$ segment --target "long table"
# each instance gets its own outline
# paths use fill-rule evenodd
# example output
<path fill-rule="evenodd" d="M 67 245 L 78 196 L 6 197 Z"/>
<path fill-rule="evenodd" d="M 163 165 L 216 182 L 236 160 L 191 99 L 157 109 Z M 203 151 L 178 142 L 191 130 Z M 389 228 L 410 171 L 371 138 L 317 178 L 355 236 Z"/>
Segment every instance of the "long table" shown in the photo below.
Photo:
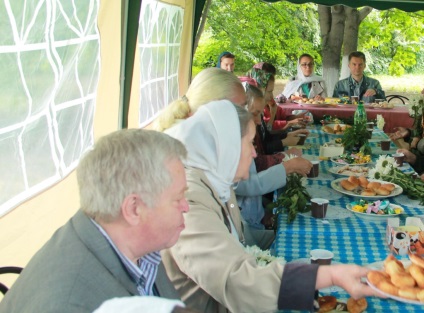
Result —
<path fill-rule="evenodd" d="M 284 103 L 278 105 L 285 110 L 286 115 L 291 115 L 293 110 L 309 110 L 313 115 L 315 120 L 321 120 L 325 114 L 326 115 L 336 116 L 339 118 L 352 118 L 357 106 L 349 105 L 327 106 L 323 107 L 293 103 Z M 370 108 L 366 108 L 366 111 L 368 119 L 376 119 L 378 114 L 383 116 L 385 120 L 385 124 L 384 131 L 388 133 L 393 132 L 393 128 L 401 126 L 404 127 L 412 127 L 413 123 L 413 119 L 409 115 L 407 107 L 403 106 L 397 106 L 392 109 Z"/>
<path fill-rule="evenodd" d="M 339 177 L 328 171 L 334 164 L 330 161 L 320 161 L 320 175 L 316 178 L 309 178 L 307 188 L 312 197 L 326 198 L 330 201 L 326 220 L 312 218 L 309 213 L 298 214 L 292 225 L 287 223 L 287 215 L 283 214 L 279 216 L 277 234 L 273 249 L 275 254 L 285 258 L 286 262 L 296 262 L 309 263 L 309 251 L 313 249 L 324 249 L 331 250 L 334 254 L 333 263 L 353 263 L 364 266 L 369 265 L 375 268 L 381 266 L 380 262 L 384 260 L 390 252 L 386 244 L 386 220 L 372 222 L 361 219 L 346 209 L 346 204 L 356 199 L 337 192 L 331 186 L 331 181 Z M 368 304 L 367 312 L 423 312 L 424 306 L 408 304 L 389 299 L 367 298 Z M 316 125 L 311 131 L 311 135 L 307 140 L 303 152 L 306 158 L 316 159 L 319 153 L 319 146 L 335 137 L 322 132 Z M 406 214 L 402 216 L 403 221 L 406 216 L 424 214 L 424 206 L 419 205 L 418 201 L 409 200 L 405 195 L 400 195 L 390 199 L 404 208 Z M 381 151 L 379 144 L 380 140 L 388 137 L 381 131 L 375 130 L 370 141 L 374 158 L 383 153 L 390 154 L 396 152 L 396 147 L 392 142 L 389 152 Z M 332 287 L 320 291 L 320 295 L 334 295 L 339 300 L 346 300 L 350 297 L 345 291 L 337 287 Z"/>

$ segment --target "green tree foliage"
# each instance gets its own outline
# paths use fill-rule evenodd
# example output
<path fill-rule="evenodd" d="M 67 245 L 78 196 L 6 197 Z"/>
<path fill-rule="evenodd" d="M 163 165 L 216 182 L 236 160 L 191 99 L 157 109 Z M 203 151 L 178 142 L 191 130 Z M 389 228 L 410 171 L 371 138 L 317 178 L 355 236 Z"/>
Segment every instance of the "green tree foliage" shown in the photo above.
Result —
<path fill-rule="evenodd" d="M 203 67 L 212 60 L 216 63 L 217 56 L 223 51 L 230 51 L 236 55 L 236 72 L 243 73 L 250 69 L 255 62 L 266 61 L 274 64 L 283 75 L 291 75 L 295 72 L 297 56 L 302 53 L 311 53 L 320 64 L 319 50 L 320 46 L 319 27 L 317 17 L 316 4 L 295 5 L 284 1 L 272 4 L 267 3 L 257 0 L 249 1 L 241 0 L 213 0 L 209 13 L 204 35 L 201 40 L 194 59 L 194 66 Z"/>
<path fill-rule="evenodd" d="M 417 60 L 422 58 L 422 54 L 420 50 L 424 42 L 424 12 L 419 12 L 413 13 L 405 12 L 395 9 L 383 11 L 374 10 L 363 22 L 360 27 L 359 44 L 360 49 L 367 51 L 371 57 L 366 63 L 372 73 L 387 74 L 397 76 L 413 72 L 418 68 L 424 68 L 419 63 L 417 66 Z"/>

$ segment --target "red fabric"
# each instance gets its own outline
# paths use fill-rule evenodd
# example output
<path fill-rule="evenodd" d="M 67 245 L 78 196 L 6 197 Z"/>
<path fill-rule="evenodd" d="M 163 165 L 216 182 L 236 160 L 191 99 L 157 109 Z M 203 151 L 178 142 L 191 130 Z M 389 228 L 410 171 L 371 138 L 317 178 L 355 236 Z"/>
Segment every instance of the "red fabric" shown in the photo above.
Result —
<path fill-rule="evenodd" d="M 283 129 L 287 123 L 287 117 L 285 112 L 280 106 L 276 105 L 277 107 L 276 115 L 272 126 L 272 130 L 276 130 Z M 264 109 L 264 120 L 267 124 L 270 119 L 270 110 L 268 105 L 266 105 Z"/>
<path fill-rule="evenodd" d="M 262 141 L 258 132 L 257 130 L 254 140 L 255 148 L 256 148 L 257 156 L 254 160 L 256 166 L 257 172 L 260 172 L 264 170 L 269 169 L 268 168 L 281 163 L 285 155 L 283 153 L 279 153 L 271 155 L 265 155 L 262 143 Z"/>

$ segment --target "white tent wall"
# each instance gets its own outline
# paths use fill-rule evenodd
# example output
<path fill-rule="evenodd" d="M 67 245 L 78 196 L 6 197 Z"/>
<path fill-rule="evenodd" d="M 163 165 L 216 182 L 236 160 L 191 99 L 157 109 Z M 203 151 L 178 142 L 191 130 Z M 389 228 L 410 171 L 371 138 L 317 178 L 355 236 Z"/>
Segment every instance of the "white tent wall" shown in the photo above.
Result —
<path fill-rule="evenodd" d="M 79 199 L 75 171 L 73 171 L 68 177 L 14 209 L 0 219 L 0 266 L 19 266 L 24 267 L 37 250 L 50 238 L 56 229 L 62 225 L 75 213 L 79 206 Z M 96 108 L 94 122 L 94 134 L 96 138 L 118 129 L 118 119 L 120 90 L 121 30 L 121 1 L 101 1 L 98 23 L 101 39 L 101 74 L 97 94 Z M 2 281 L 8 285 L 16 277 L 10 277 L 9 282 L 2 277 Z"/>
<path fill-rule="evenodd" d="M 64 179 L 48 189 L 28 200 L 0 218 L 0 266 L 18 266 L 25 267 L 29 260 L 52 235 L 59 227 L 66 223 L 69 219 L 79 208 L 79 198 L 75 170 Z M 110 1 L 100 0 L 98 23 L 101 42 L 101 66 L 93 127 L 95 139 L 120 128 L 120 116 L 122 96 L 121 89 L 123 82 L 121 56 L 126 52 L 121 48 L 125 46 L 122 40 L 124 26 L 126 22 L 125 1 Z M 178 76 L 179 95 L 184 94 L 188 87 L 191 70 L 191 52 L 193 36 L 193 9 L 195 0 L 171 0 L 162 2 L 178 6 L 184 9 L 184 18 L 178 69 Z M 139 52 L 136 48 L 136 52 L 128 118 L 128 128 L 134 128 L 139 127 L 140 83 L 140 70 L 144 70 L 140 63 Z M 2 277 L 2 282 L 10 286 L 17 277 L 13 275 L 9 277 Z"/>

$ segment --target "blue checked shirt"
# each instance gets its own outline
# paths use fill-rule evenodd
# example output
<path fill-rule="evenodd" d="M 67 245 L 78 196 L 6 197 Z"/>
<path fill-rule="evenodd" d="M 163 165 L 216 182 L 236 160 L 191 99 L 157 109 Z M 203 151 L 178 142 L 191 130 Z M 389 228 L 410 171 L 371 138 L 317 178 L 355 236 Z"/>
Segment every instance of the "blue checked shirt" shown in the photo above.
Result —
<path fill-rule="evenodd" d="M 150 253 L 137 260 L 137 264 L 135 264 L 124 255 L 122 254 L 102 227 L 93 220 L 91 220 L 107 240 L 119 257 L 122 263 L 129 274 L 135 283 L 136 283 L 137 289 L 140 295 L 158 295 L 156 290 L 154 290 L 154 284 L 157 273 L 158 267 L 161 261 L 161 257 L 159 251 Z"/>

